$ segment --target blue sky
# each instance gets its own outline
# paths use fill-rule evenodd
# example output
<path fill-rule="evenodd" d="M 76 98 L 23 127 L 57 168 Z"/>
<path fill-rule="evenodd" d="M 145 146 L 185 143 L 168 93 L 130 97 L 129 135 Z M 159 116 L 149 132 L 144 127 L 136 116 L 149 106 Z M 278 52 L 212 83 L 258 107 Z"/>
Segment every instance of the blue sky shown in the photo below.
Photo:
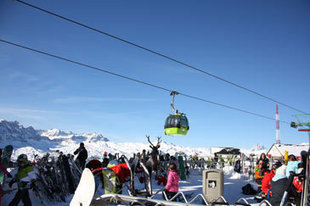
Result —
<path fill-rule="evenodd" d="M 272 0 L 252 1 L 105 1 L 52 0 L 34 1 L 27 2 L 166 55 L 309 113 L 310 39 L 310 1 L 276 1 Z M 82 132 L 98 132 L 116 142 L 146 142 L 145 135 L 150 135 L 155 140 L 155 136 L 162 136 L 163 140 L 171 143 L 194 147 L 229 146 L 248 148 L 259 143 L 268 148 L 275 142 L 275 121 L 266 119 L 178 95 L 174 106 L 187 115 L 190 125 L 188 135 L 180 137 L 170 137 L 163 134 L 164 120 L 171 111 L 170 104 L 171 98 L 168 92 L 160 90 L 123 79 L 19 48 L 0 42 L 0 117 L 11 121 L 16 120 L 25 126 L 32 126 L 38 129 L 58 128 L 65 131 Z M 273 102 L 168 60 L 136 48 L 119 41 L 65 21 L 14 1 L 0 1 L 0 38 L 12 42 L 67 58 L 179 92 L 274 118 L 276 104 Z M 297 143 L 308 142 L 308 135 L 291 128 L 289 124 L 279 123 L 282 143 Z M 280 120 L 288 122 L 295 120 L 292 115 L 301 113 L 279 104 Z"/>

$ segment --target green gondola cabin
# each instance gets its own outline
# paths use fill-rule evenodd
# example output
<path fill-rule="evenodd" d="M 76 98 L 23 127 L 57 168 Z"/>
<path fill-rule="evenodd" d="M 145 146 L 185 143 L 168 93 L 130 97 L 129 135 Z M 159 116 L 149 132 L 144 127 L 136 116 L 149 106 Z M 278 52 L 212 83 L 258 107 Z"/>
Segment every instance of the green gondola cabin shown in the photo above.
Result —
<path fill-rule="evenodd" d="M 165 135 L 175 136 L 179 136 L 186 135 L 189 129 L 189 126 L 187 118 L 184 113 L 175 113 L 177 114 L 172 114 L 167 117 L 164 128 L 165 130 Z"/>

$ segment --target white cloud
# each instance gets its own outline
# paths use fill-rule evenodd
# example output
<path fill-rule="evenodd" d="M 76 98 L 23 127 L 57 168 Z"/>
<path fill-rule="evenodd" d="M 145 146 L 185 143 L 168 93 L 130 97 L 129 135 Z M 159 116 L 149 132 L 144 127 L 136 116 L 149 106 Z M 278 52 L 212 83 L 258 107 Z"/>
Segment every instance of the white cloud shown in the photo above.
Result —
<path fill-rule="evenodd" d="M 39 79 L 33 75 L 27 74 L 28 73 L 17 72 L 13 72 L 9 74 L 9 78 L 10 77 L 14 79 L 23 79 L 24 81 L 31 82 L 38 81 Z"/>
<path fill-rule="evenodd" d="M 19 118 L 39 119 L 44 119 L 44 114 L 52 114 L 57 113 L 59 112 L 47 110 L 25 109 L 26 108 L 16 108 L 4 107 L 0 107 L 0 114 L 11 115 L 12 115 Z"/>
<path fill-rule="evenodd" d="M 127 101 L 134 102 L 148 102 L 153 101 L 152 99 L 140 98 L 127 98 L 111 97 L 107 98 L 95 97 L 68 97 L 64 98 L 59 98 L 54 100 L 55 103 L 68 103 L 85 102 L 122 102 L 129 102 Z"/>

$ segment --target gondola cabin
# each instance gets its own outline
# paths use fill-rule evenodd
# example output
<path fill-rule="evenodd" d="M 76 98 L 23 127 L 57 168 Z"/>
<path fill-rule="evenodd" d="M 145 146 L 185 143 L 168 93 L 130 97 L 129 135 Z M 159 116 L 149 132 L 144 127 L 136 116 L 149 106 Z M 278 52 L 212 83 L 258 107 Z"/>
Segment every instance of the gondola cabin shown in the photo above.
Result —
<path fill-rule="evenodd" d="M 187 118 L 184 113 L 176 113 L 178 114 L 169 115 L 166 120 L 164 128 L 165 130 L 165 135 L 178 136 L 186 135 L 189 129 L 189 126 Z"/>

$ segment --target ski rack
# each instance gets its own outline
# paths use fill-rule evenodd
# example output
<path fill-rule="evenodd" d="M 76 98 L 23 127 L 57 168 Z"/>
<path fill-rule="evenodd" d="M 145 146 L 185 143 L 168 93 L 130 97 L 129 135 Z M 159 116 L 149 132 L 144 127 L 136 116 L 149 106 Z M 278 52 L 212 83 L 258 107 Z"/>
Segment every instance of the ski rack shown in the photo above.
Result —
<path fill-rule="evenodd" d="M 188 201 L 184 193 L 183 192 L 179 192 L 174 196 L 170 199 L 168 199 L 168 198 L 165 191 L 161 190 L 160 189 L 157 193 L 161 191 L 163 191 L 163 195 L 164 195 L 166 201 L 172 201 L 176 199 L 177 197 L 181 195 L 185 202 L 185 203 L 190 204 L 191 204 L 197 199 L 200 197 L 201 197 L 206 206 L 207 204 L 208 206 L 208 203 L 202 194 L 199 194 L 194 197 L 194 199 L 193 197 L 191 201 Z"/>
<path fill-rule="evenodd" d="M 146 181 L 145 184 L 145 190 L 139 190 L 135 189 L 134 183 L 134 179 L 135 167 L 132 168 L 132 165 L 130 165 L 129 161 L 126 156 L 122 155 L 121 158 L 123 158 L 123 159 L 127 165 L 130 172 L 130 185 L 128 191 L 131 197 L 132 196 L 138 196 L 136 195 L 145 196 L 152 196 L 152 185 L 148 186 Z M 139 160 L 135 163 L 138 165 L 139 164 L 144 170 L 147 176 L 151 178 L 151 173 L 150 175 L 144 163 Z"/>
<path fill-rule="evenodd" d="M 230 205 L 223 196 L 221 196 L 216 199 L 212 201 L 212 205 Z"/>
<path fill-rule="evenodd" d="M 102 195 L 102 196 L 94 200 L 93 201 L 91 205 L 94 206 L 100 206 L 108 204 L 112 202 L 121 202 L 123 205 L 125 202 L 130 203 L 130 205 L 134 204 L 144 205 L 148 205 L 150 204 L 160 206 L 158 205 L 173 206 L 178 206 L 178 205 L 182 206 L 197 205 L 197 206 L 202 204 L 193 204 L 190 202 L 185 203 L 179 202 L 170 201 L 154 199 L 150 198 L 139 197 L 131 196 L 116 194 L 105 194 L 107 195 Z"/>
<path fill-rule="evenodd" d="M 265 199 L 266 200 L 264 200 L 261 202 L 260 202 L 259 206 L 265 205 L 270 206 L 272 206 L 270 202 L 269 201 Z"/>
<path fill-rule="evenodd" d="M 192 202 L 196 200 L 201 194 L 199 194 L 193 198 L 190 202 L 187 201 L 184 194 L 183 193 L 182 197 L 185 198 L 186 202 L 179 202 L 171 201 L 174 199 L 183 192 L 179 192 L 179 193 L 169 200 L 163 200 L 153 199 L 154 196 L 145 198 L 146 197 L 140 197 L 132 196 L 117 194 L 107 194 L 103 195 L 92 201 L 91 205 L 94 206 L 100 206 L 110 204 L 113 202 L 116 203 L 120 203 L 123 205 L 135 205 L 133 204 L 145 206 L 148 205 L 163 206 L 187 206 L 191 205 L 195 206 L 210 205 L 231 205 L 225 200 L 226 199 L 222 196 L 216 199 L 216 202 L 209 203 L 207 203 L 203 197 L 205 204 L 193 204 Z M 246 198 L 240 198 L 234 205 L 238 206 L 242 205 L 245 206 L 249 206 L 252 205 L 248 203 L 245 199 Z M 263 205 L 272 206 L 266 199 L 259 204 L 259 206 Z M 224 202 L 217 202 L 219 200 L 221 200 Z M 244 203 L 240 202 L 243 201 Z"/>
<path fill-rule="evenodd" d="M 240 200 L 239 198 L 235 204 L 234 203 L 235 206 L 239 205 L 250 206 L 250 205 L 246 199 L 244 198 L 240 198 Z M 244 203 L 241 202 L 242 200 L 243 202 Z"/>

